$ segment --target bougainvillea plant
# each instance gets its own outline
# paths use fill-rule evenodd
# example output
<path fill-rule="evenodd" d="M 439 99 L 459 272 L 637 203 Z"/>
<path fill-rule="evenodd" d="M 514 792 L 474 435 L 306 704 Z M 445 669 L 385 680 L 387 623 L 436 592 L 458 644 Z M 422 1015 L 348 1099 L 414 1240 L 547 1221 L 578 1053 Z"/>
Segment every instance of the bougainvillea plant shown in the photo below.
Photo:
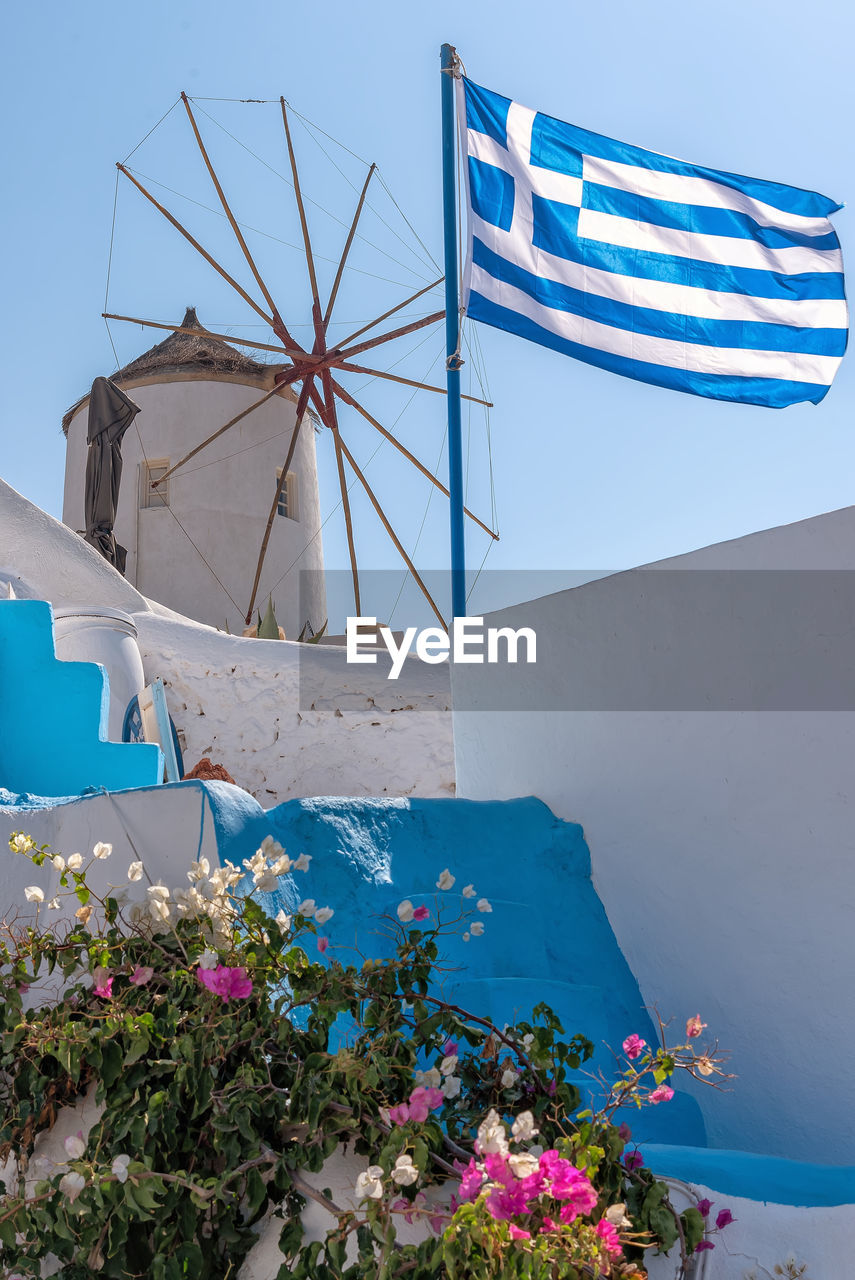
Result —
<path fill-rule="evenodd" d="M 710 1083 L 722 1074 L 715 1048 L 699 1049 L 700 1017 L 689 1018 L 684 1043 L 654 1048 L 632 1033 L 615 1054 L 616 1071 L 597 1108 L 583 1104 L 576 1083 L 594 1047 L 579 1034 L 569 1039 L 547 1005 L 537 1007 L 529 1020 L 501 1028 L 440 998 L 442 935 L 457 928 L 476 946 L 491 907 L 470 885 L 457 892 L 451 870 L 440 872 L 433 908 L 403 901 L 383 926 L 396 934 L 393 958 L 340 960 L 320 930 L 334 911 L 307 898 L 293 916 L 267 914 L 247 885 L 263 894 L 310 863 L 305 855 L 293 860 L 269 837 L 243 868 L 192 863 L 183 889 L 148 883 L 142 862 L 131 863 L 124 885 L 96 896 L 79 853 L 63 859 L 19 832 L 10 839 L 12 850 L 57 871 L 62 893 L 48 902 L 38 885 L 25 891 L 35 915 L 4 925 L 0 944 L 0 1177 L 0 1260 L 4 1277 L 59 1276 L 215 1280 L 237 1276 L 264 1220 L 275 1215 L 283 1263 L 279 1274 L 305 1280 L 487 1280 L 580 1280 L 584 1277 L 644 1278 L 647 1251 L 679 1249 L 684 1269 L 694 1252 L 710 1245 L 702 1206 L 677 1213 L 614 1114 L 631 1106 L 666 1105 L 674 1093 L 668 1079 L 681 1070 Z M 83 1098 L 89 1104 L 87 1127 L 68 1137 L 59 1153 L 48 1137 L 58 1114 Z M 330 1214 L 327 1238 L 307 1243 L 300 1214 L 311 1200 Z M 336 1159 L 355 1171 L 349 1194 L 336 1201 L 324 1177 Z M 110 845 L 98 844 L 91 858 L 109 858 Z"/>

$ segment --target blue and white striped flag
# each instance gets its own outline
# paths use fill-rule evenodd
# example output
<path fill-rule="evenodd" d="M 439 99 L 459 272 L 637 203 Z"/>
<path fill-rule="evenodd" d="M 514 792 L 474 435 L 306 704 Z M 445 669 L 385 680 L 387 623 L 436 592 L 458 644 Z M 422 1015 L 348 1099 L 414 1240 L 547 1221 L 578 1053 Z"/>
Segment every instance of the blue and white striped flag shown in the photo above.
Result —
<path fill-rule="evenodd" d="M 463 79 L 460 119 L 465 122 L 470 218 L 464 301 L 469 316 L 626 377 L 707 397 L 777 407 L 824 398 L 845 351 L 848 324 L 840 245 L 828 216 L 842 206 L 817 193 L 698 166 L 606 138 L 539 113 Z"/>

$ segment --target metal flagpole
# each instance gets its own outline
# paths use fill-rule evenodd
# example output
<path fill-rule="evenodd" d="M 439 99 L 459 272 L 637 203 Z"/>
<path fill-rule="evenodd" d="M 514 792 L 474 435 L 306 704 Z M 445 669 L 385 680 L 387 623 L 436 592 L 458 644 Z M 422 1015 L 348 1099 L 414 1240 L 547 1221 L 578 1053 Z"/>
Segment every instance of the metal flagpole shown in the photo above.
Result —
<path fill-rule="evenodd" d="M 441 49 L 442 163 L 445 285 L 446 347 L 446 376 L 447 380 L 452 617 L 464 617 L 466 612 L 465 561 L 460 373 L 459 335 L 458 260 L 456 225 L 454 83 L 456 52 L 447 42 Z"/>

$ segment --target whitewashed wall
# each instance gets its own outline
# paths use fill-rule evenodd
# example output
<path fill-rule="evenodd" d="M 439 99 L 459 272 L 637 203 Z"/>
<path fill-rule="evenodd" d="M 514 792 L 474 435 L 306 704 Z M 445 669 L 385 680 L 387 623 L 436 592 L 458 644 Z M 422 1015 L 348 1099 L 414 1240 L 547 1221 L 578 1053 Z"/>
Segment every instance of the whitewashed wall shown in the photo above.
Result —
<path fill-rule="evenodd" d="M 128 551 L 127 577 L 145 596 L 204 623 L 240 633 L 252 586 L 257 559 L 277 481 L 277 470 L 284 461 L 295 419 L 295 405 L 287 394 L 273 397 L 233 427 L 168 480 L 170 511 L 162 507 L 140 508 L 140 469 L 143 459 L 176 461 L 226 422 L 266 394 L 264 388 L 225 380 L 202 380 L 194 378 L 135 386 L 130 382 L 125 389 L 141 410 L 123 438 L 123 467 L 115 534 Z M 271 592 L 279 620 L 289 638 L 296 639 L 307 619 L 318 630 L 327 616 L 321 574 L 312 574 L 300 599 L 300 569 L 317 570 L 323 567 L 314 429 L 307 418 L 302 427 L 291 468 L 297 476 L 298 519 L 276 516 L 257 597 L 262 613 Z M 88 401 L 72 418 L 68 434 L 63 521 L 73 530 L 85 529 L 84 494 Z M 199 547 L 210 569 L 192 545 Z"/>
<path fill-rule="evenodd" d="M 386 680 L 389 658 L 380 658 L 377 665 L 348 666 L 344 649 L 235 637 L 195 623 L 145 599 L 77 535 L 0 481 L 0 592 L 10 584 L 21 598 L 43 598 L 57 604 L 107 605 L 133 615 L 147 679 L 158 675 L 164 678 L 169 709 L 186 742 L 185 763 L 189 769 L 205 754 L 220 764 L 267 809 L 291 796 L 332 795 L 449 796 L 455 790 L 448 668 L 408 659 L 398 681 Z M 310 673 L 301 689 L 301 661 Z"/>
<path fill-rule="evenodd" d="M 225 766 L 238 784 L 253 794 L 265 809 L 292 797 L 319 795 L 392 795 L 447 796 L 454 793 L 454 768 L 448 668 L 408 659 L 398 681 L 386 680 L 390 659 L 380 656 L 376 666 L 347 664 L 344 648 L 231 637 L 188 623 L 147 614 L 135 614 L 146 677 L 163 677 L 170 714 L 186 736 L 185 763 L 189 769 L 204 755 Z"/>
<path fill-rule="evenodd" d="M 535 793 L 560 816 L 582 823 L 590 846 L 597 890 L 647 1003 L 678 1020 L 699 1011 L 732 1056 L 732 1091 L 698 1093 L 713 1144 L 828 1163 L 851 1163 L 855 1116 L 851 1103 L 851 1065 L 855 1051 L 851 960 L 855 921 L 855 714 L 851 711 L 462 710 L 463 704 L 489 706 L 511 684 L 519 696 L 518 706 L 559 706 L 577 670 L 596 671 L 600 653 L 609 648 L 629 692 L 643 667 L 636 644 L 641 610 L 637 574 L 618 575 L 491 616 L 488 623 L 535 626 L 542 655 L 551 643 L 561 660 L 521 669 L 457 667 L 452 676 L 458 794 L 481 800 Z M 655 569 L 855 568 L 855 507 L 664 562 Z M 817 628 L 795 598 L 786 617 L 772 616 L 744 631 L 736 651 L 743 677 L 761 691 L 774 673 L 784 623 L 809 642 Z M 739 619 L 725 618 L 709 595 L 706 618 L 709 665 L 727 671 L 737 660 L 720 649 L 724 632 L 731 642 Z M 676 616 L 663 621 L 658 640 L 677 682 L 686 664 Z M 710 593 L 720 589 L 718 575 L 709 575 Z M 853 619 L 838 635 L 855 633 Z"/>

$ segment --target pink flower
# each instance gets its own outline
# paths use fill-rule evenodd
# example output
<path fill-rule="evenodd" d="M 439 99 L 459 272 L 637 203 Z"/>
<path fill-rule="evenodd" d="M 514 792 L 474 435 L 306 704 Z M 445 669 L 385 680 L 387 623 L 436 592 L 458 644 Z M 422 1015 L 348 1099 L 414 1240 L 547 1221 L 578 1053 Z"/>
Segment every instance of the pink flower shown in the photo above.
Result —
<path fill-rule="evenodd" d="M 442 1047 L 442 1053 L 444 1057 L 457 1056 L 459 1055 L 459 1047 L 458 1043 L 448 1038 Z"/>
<path fill-rule="evenodd" d="M 630 1127 L 626 1123 L 622 1123 L 618 1128 L 618 1134 L 624 1143 L 630 1141 L 632 1134 Z"/>
<path fill-rule="evenodd" d="M 418 1123 L 423 1123 L 427 1120 L 429 1112 L 443 1105 L 444 1098 L 441 1090 L 437 1088 L 418 1086 L 412 1091 L 409 1101 L 409 1118 Z"/>
<path fill-rule="evenodd" d="M 449 1216 L 439 1213 L 434 1213 L 428 1217 L 428 1222 L 431 1229 L 435 1235 L 440 1235 L 444 1230 Z M 451 1208 L 451 1216 L 455 1212 L 456 1205 Z"/>
<path fill-rule="evenodd" d="M 646 1041 L 640 1038 L 635 1032 L 624 1040 L 622 1047 L 628 1058 L 632 1060 L 636 1059 L 640 1056 L 642 1051 L 646 1046 Z"/>
<path fill-rule="evenodd" d="M 520 1184 L 518 1182 L 511 1186 L 497 1186 L 487 1198 L 486 1207 L 491 1216 L 497 1221 L 508 1221 L 513 1217 L 522 1214 L 526 1209 L 526 1200 Z"/>
<path fill-rule="evenodd" d="M 145 985 L 150 981 L 154 974 L 153 968 L 149 966 L 141 966 L 137 965 L 129 980 L 133 985 L 140 986 Z"/>
<path fill-rule="evenodd" d="M 630 1152 L 625 1152 L 623 1158 L 623 1162 L 626 1169 L 630 1171 L 640 1168 L 643 1164 L 643 1155 L 637 1150 Z"/>
<path fill-rule="evenodd" d="M 484 1180 L 484 1174 L 472 1158 L 461 1180 L 459 1191 L 461 1201 L 471 1201 L 477 1198 Z"/>
<path fill-rule="evenodd" d="M 696 1247 L 694 1251 L 696 1254 L 707 1250 L 711 1250 L 715 1248 L 715 1244 L 711 1241 L 707 1240 L 702 1240 Z"/>
<path fill-rule="evenodd" d="M 404 1198 L 400 1198 L 392 1202 L 390 1207 L 393 1212 L 402 1213 L 406 1222 L 412 1225 L 414 1207 L 410 1201 Z"/>
<path fill-rule="evenodd" d="M 413 913 L 413 920 L 420 922 L 429 918 L 430 914 L 429 909 L 423 905 L 416 908 Z"/>
<path fill-rule="evenodd" d="M 544 1234 L 558 1229 L 557 1225 L 552 1218 L 544 1215 L 543 1224 L 539 1233 Z"/>
<path fill-rule="evenodd" d="M 531 1239 L 531 1233 L 528 1231 L 518 1227 L 515 1224 L 511 1223 L 509 1229 L 509 1233 L 512 1239 Z"/>
<path fill-rule="evenodd" d="M 389 1119 L 392 1124 L 402 1126 L 410 1119 L 410 1110 L 405 1102 L 389 1108 Z"/>
<path fill-rule="evenodd" d="M 614 1257 L 618 1257 L 622 1255 L 622 1250 L 617 1229 L 613 1224 L 603 1219 L 595 1226 L 596 1234 L 602 1239 L 609 1254 Z"/>
<path fill-rule="evenodd" d="M 667 1085 L 662 1084 L 652 1091 L 648 1097 L 648 1100 L 651 1104 L 655 1105 L 663 1101 L 668 1101 L 672 1099 L 674 1095 L 674 1090 Z"/>
<path fill-rule="evenodd" d="M 325 953 L 329 944 L 329 939 L 323 936 L 320 936 L 317 941 L 317 948 L 320 953 Z"/>
<path fill-rule="evenodd" d="M 94 993 L 100 997 L 107 999 L 112 997 L 113 976 L 111 974 L 109 977 L 103 978 L 93 986 Z"/>
<path fill-rule="evenodd" d="M 720 1230 L 731 1224 L 734 1220 L 732 1213 L 729 1209 L 722 1209 L 718 1214 L 716 1218 L 716 1227 Z"/>
<path fill-rule="evenodd" d="M 562 1208 L 560 1219 L 565 1224 L 573 1221 L 577 1215 L 589 1213 L 597 1203 L 597 1194 L 586 1175 L 579 1170 L 567 1160 L 560 1157 L 555 1149 L 551 1149 L 541 1155 L 539 1163 L 539 1171 L 546 1176 L 550 1184 L 549 1191 L 554 1198 L 568 1202 Z"/>
<path fill-rule="evenodd" d="M 252 981 L 247 975 L 245 967 L 230 967 L 220 964 L 214 969 L 207 969 L 197 968 L 197 978 L 206 988 L 226 1001 L 232 998 L 242 999 L 248 997 L 252 991 Z"/>
<path fill-rule="evenodd" d="M 409 1102 L 408 1113 L 409 1118 L 416 1123 L 423 1123 L 428 1119 L 429 1109 L 427 1101 L 422 1095 L 425 1090 L 422 1090 L 420 1096 L 412 1095 Z"/>
<path fill-rule="evenodd" d="M 695 1038 L 701 1035 L 702 1031 L 706 1028 L 707 1024 L 702 1022 L 699 1014 L 697 1014 L 687 1020 L 686 1027 L 686 1032 L 687 1038 Z"/>
<path fill-rule="evenodd" d="M 484 1158 L 484 1167 L 489 1180 L 507 1186 L 512 1186 L 515 1180 L 514 1175 L 508 1163 L 506 1156 L 498 1152 L 489 1152 Z"/>
<path fill-rule="evenodd" d="M 543 1194 L 546 1189 L 546 1179 L 539 1169 L 520 1181 L 525 1198 L 527 1203 Z"/>
<path fill-rule="evenodd" d="M 696 1207 L 703 1217 L 708 1217 L 713 1202 L 706 1198 L 699 1200 Z"/>

